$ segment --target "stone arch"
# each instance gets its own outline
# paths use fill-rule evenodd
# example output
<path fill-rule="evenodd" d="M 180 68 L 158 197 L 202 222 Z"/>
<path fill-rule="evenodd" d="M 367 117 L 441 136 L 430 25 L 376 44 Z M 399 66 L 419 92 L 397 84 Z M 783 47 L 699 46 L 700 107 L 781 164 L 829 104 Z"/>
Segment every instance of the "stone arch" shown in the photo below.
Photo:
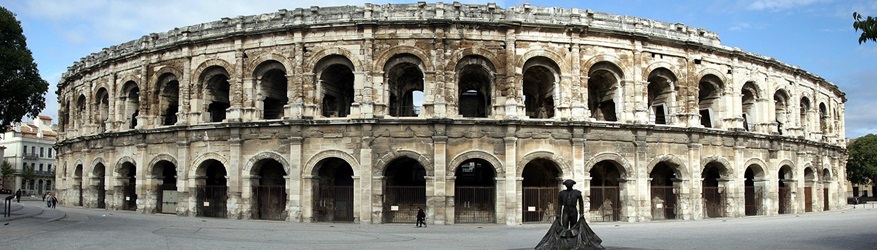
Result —
<path fill-rule="evenodd" d="M 214 160 L 218 161 L 225 167 L 227 172 L 229 167 L 229 162 L 226 157 L 218 153 L 214 152 L 208 152 L 197 156 L 192 162 L 190 166 L 194 166 L 189 171 L 188 176 L 193 177 L 205 176 L 207 170 L 201 166 L 204 162 L 210 160 Z"/>
<path fill-rule="evenodd" d="M 677 174 L 677 178 L 681 179 L 686 178 L 690 178 L 691 174 L 688 172 L 688 168 L 685 163 L 685 161 L 674 155 L 670 154 L 663 154 L 656 156 L 650 160 L 648 164 L 646 174 L 651 173 L 656 165 L 662 162 L 668 162 L 673 164 L 678 167 L 672 169 Z"/>
<path fill-rule="evenodd" d="M 171 163 L 175 166 L 179 166 L 176 159 L 172 156 L 169 154 L 162 153 L 152 158 L 146 167 L 150 170 L 149 174 L 151 175 L 155 175 L 157 174 L 153 172 L 154 170 L 154 166 L 160 162 L 162 161 L 166 161 Z"/>
<path fill-rule="evenodd" d="M 720 90 L 723 92 L 727 89 L 731 88 L 733 85 L 728 79 L 725 74 L 724 74 L 718 70 L 713 68 L 707 68 L 700 70 L 697 74 L 697 79 L 695 80 L 700 81 L 705 77 L 712 75 L 719 79 L 723 85 L 723 89 Z"/>
<path fill-rule="evenodd" d="M 648 65 L 642 73 L 643 74 L 642 79 L 648 80 L 649 76 L 656 70 L 663 68 L 671 72 L 678 81 L 680 74 L 679 75 L 680 70 L 676 67 L 667 62 L 663 61 L 658 61 Z M 678 84 L 674 82 L 673 86 L 674 90 Z"/>
<path fill-rule="evenodd" d="M 819 177 L 823 181 L 832 181 L 834 177 L 833 176 L 832 174 L 833 172 L 830 165 L 826 164 L 825 165 L 823 168 L 822 173 Z"/>
<path fill-rule="evenodd" d="M 137 163 L 132 157 L 128 156 L 122 156 L 117 162 L 115 166 L 113 166 L 113 171 L 114 175 L 120 171 L 121 167 L 124 163 L 130 163 L 135 166 L 137 166 Z"/>
<path fill-rule="evenodd" d="M 451 57 L 447 59 L 446 70 L 456 70 L 459 66 L 460 61 L 464 58 L 470 56 L 474 56 L 483 58 L 487 60 L 492 64 L 492 68 L 489 69 L 493 71 L 492 73 L 496 74 L 499 72 L 504 72 L 504 64 L 497 60 L 496 54 L 488 50 L 480 48 L 466 48 L 454 52 Z"/>
<path fill-rule="evenodd" d="M 561 173 L 561 177 L 564 175 L 572 175 L 574 171 L 570 165 L 561 155 L 548 151 L 534 151 L 526 154 L 517 162 L 516 171 L 516 177 L 522 177 L 524 169 L 527 165 L 534 160 L 539 159 L 545 159 L 550 161 L 558 166 Z"/>
<path fill-rule="evenodd" d="M 107 165 L 105 160 L 101 157 L 100 156 L 94 158 L 91 163 L 88 167 L 90 170 L 88 172 L 90 176 L 90 177 L 94 177 L 94 168 L 97 164 L 101 164 L 104 165 L 105 171 Z M 83 171 L 85 171 L 84 168 Z"/>
<path fill-rule="evenodd" d="M 179 69 L 173 66 L 165 65 L 159 65 L 155 67 L 161 67 L 161 68 L 155 71 L 150 77 L 149 83 L 151 83 L 156 84 L 160 78 L 164 75 L 169 73 L 174 75 L 178 81 L 181 81 L 183 76 L 182 70 Z M 157 90 L 153 89 L 152 88 L 151 92 L 155 92 Z M 180 83 L 181 85 L 184 83 Z"/>
<path fill-rule="evenodd" d="M 528 50 L 524 55 L 518 58 L 515 63 L 515 67 L 522 69 L 519 73 L 523 74 L 525 70 L 524 67 L 527 62 L 534 58 L 543 57 L 547 58 L 551 61 L 556 65 L 559 72 L 555 72 L 559 76 L 569 74 L 565 72 L 571 72 L 570 63 L 565 60 L 565 57 L 558 54 L 553 51 L 549 50 L 542 49 Z M 553 67 L 546 65 L 542 65 L 549 68 L 553 68 Z M 557 79 L 558 83 L 561 79 Z"/>
<path fill-rule="evenodd" d="M 204 71 L 211 67 L 217 66 L 222 68 L 228 73 L 230 78 L 236 75 L 235 71 L 235 67 L 232 66 L 232 64 L 222 59 L 216 58 L 211 58 L 200 63 L 198 67 L 194 70 L 191 76 L 190 83 L 198 83 L 202 81 L 202 75 Z"/>
<path fill-rule="evenodd" d="M 504 175 L 504 168 L 502 162 L 494 155 L 482 150 L 470 150 L 461 153 L 453 157 L 447 166 L 446 174 L 449 176 L 454 176 L 459 165 L 468 160 L 473 159 L 481 159 L 486 161 L 493 166 L 497 177 Z"/>
<path fill-rule="evenodd" d="M 434 166 L 429 158 L 417 152 L 410 150 L 398 150 L 396 151 L 392 151 L 385 154 L 377 161 L 375 166 L 372 170 L 373 172 L 373 176 L 382 176 L 388 164 L 394 160 L 401 157 L 407 157 L 412 159 L 420 163 L 423 167 L 425 171 L 427 176 L 434 176 Z"/>
<path fill-rule="evenodd" d="M 584 172 L 587 173 L 598 163 L 607 160 L 614 161 L 624 169 L 619 169 L 621 172 L 621 178 L 625 178 L 629 176 L 633 173 L 635 173 L 631 164 L 627 159 L 620 154 L 613 152 L 600 152 L 591 157 L 585 164 Z"/>
<path fill-rule="evenodd" d="M 587 60 L 583 60 L 581 64 L 582 75 L 587 75 L 595 69 L 590 69 L 594 66 L 604 62 L 613 65 L 622 72 L 613 72 L 618 80 L 623 83 L 624 77 L 630 75 L 619 65 L 624 65 L 623 60 L 619 57 L 615 55 L 604 54 L 600 54 L 592 57 Z M 619 73 L 622 75 L 617 75 Z"/>
<path fill-rule="evenodd" d="M 103 89 L 108 95 L 112 93 L 113 92 L 109 92 L 114 88 L 109 87 L 107 83 L 102 81 L 102 82 L 94 84 L 92 87 L 92 91 L 90 91 L 91 96 L 94 97 L 89 99 L 93 99 L 97 98 L 97 96 L 100 90 Z"/>
<path fill-rule="evenodd" d="M 83 163 L 81 159 L 77 159 L 76 162 L 71 169 L 70 175 L 68 176 L 77 177 L 82 177 L 80 172 L 80 176 L 77 176 L 75 173 L 78 166 L 83 166 L 82 168 L 84 168 L 84 164 Z M 82 171 L 84 171 L 84 169 L 80 169 Z"/>
<path fill-rule="evenodd" d="M 806 174 L 803 176 L 803 177 L 805 181 L 808 180 L 818 180 L 820 176 L 819 175 L 819 169 L 812 164 L 812 163 L 808 161 L 804 165 L 803 163 L 802 173 Z M 807 177 L 806 175 L 808 169 L 813 173 L 813 175 L 812 179 L 807 179 Z"/>
<path fill-rule="evenodd" d="M 430 57 L 422 50 L 412 46 L 397 46 L 382 52 L 378 55 L 374 57 L 375 59 L 372 69 L 385 69 L 385 65 L 395 56 L 405 54 L 409 54 L 419 58 L 424 68 L 423 70 L 424 72 L 431 71 L 436 71 L 435 67 L 430 59 L 428 60 Z"/>
<path fill-rule="evenodd" d="M 334 48 L 330 48 L 317 51 L 310 58 L 305 65 L 305 72 L 320 72 L 324 69 L 317 69 L 318 64 L 322 62 L 323 60 L 332 56 L 340 56 L 345 58 L 353 64 L 351 70 L 355 72 L 364 70 L 363 64 L 360 60 L 354 59 L 357 58 L 355 54 L 345 49 L 336 47 Z"/>
<path fill-rule="evenodd" d="M 248 173 L 252 175 L 257 175 L 259 169 L 253 169 L 254 165 L 258 162 L 265 159 L 272 159 L 280 163 L 283 167 L 286 173 L 290 173 L 291 169 L 289 162 L 280 154 L 276 152 L 272 151 L 264 151 L 258 153 L 250 158 L 245 165 L 243 171 Z"/>
<path fill-rule="evenodd" d="M 260 53 L 255 56 L 251 57 L 247 62 L 246 66 L 245 71 L 249 75 L 244 75 L 243 77 L 251 78 L 255 78 L 261 75 L 254 72 L 261 65 L 269 61 L 276 61 L 285 67 L 282 70 L 285 72 L 294 72 L 292 66 L 294 63 L 285 56 L 275 51 L 266 52 Z"/>
<path fill-rule="evenodd" d="M 768 165 L 761 159 L 759 158 L 752 158 L 748 160 L 743 164 L 744 175 L 745 173 L 745 169 L 746 169 L 750 166 L 754 165 L 758 167 L 758 170 L 760 170 L 761 176 L 763 178 L 767 178 L 769 171 Z M 758 176 L 758 174 L 755 175 Z"/>
<path fill-rule="evenodd" d="M 121 96 L 121 94 L 125 93 L 126 88 L 128 82 L 133 82 L 135 86 L 135 87 L 140 88 L 139 84 L 140 80 L 140 79 L 132 74 L 125 74 L 118 78 L 117 77 L 116 86 L 115 84 L 116 88 L 115 90 L 118 95 L 115 96 L 117 97 Z"/>
<path fill-rule="evenodd" d="M 360 166 L 359 162 L 350 154 L 346 152 L 338 150 L 326 150 L 318 153 L 311 157 L 307 162 L 302 173 L 307 174 L 314 176 L 319 175 L 316 165 L 321 161 L 328 158 L 338 158 L 344 161 L 351 166 L 354 176 L 359 176 Z"/>
<path fill-rule="evenodd" d="M 789 174 L 791 175 L 789 179 L 793 179 L 796 177 L 795 174 L 795 170 L 797 167 L 794 163 L 794 162 L 788 159 L 783 159 L 776 167 L 776 172 L 780 171 L 781 170 L 783 166 L 788 166 L 790 167 L 789 171 L 790 170 Z"/>
<path fill-rule="evenodd" d="M 700 171 L 703 171 L 709 163 L 716 162 L 722 167 L 719 169 L 724 171 L 724 175 L 723 178 L 727 178 L 735 175 L 735 172 L 733 166 L 728 159 L 722 156 L 712 155 L 702 158 L 701 161 Z"/>

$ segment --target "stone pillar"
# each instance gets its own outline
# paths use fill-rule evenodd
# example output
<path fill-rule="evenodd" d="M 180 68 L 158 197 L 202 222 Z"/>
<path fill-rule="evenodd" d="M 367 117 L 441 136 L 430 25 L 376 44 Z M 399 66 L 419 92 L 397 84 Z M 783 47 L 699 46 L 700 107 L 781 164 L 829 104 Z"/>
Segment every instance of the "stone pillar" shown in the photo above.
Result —
<path fill-rule="evenodd" d="M 177 174 L 176 185 L 178 193 L 176 211 L 177 216 L 189 214 L 188 206 L 189 202 L 187 202 L 188 198 L 193 195 L 187 187 L 187 183 L 191 182 L 189 179 L 189 171 L 197 166 L 192 166 L 188 165 L 189 161 L 188 154 L 189 148 L 186 140 L 177 142 L 177 165 L 175 169 Z M 185 134 L 179 134 L 182 138 L 186 138 Z"/>
<path fill-rule="evenodd" d="M 314 201 L 317 197 L 314 197 L 314 182 L 318 182 L 317 177 L 309 174 L 301 174 L 301 187 L 297 188 L 299 192 L 299 208 L 300 218 L 297 219 L 302 222 L 316 222 L 316 219 L 314 215 Z"/>
<path fill-rule="evenodd" d="M 241 173 L 241 199 L 239 204 L 240 206 L 240 219 L 259 219 L 254 216 L 254 211 L 253 207 L 257 206 L 254 196 L 253 188 L 258 185 L 261 179 L 261 176 L 248 173 Z"/>
<path fill-rule="evenodd" d="M 504 164 L 505 180 L 518 180 L 505 182 L 505 197 L 504 204 L 506 213 L 505 216 L 506 218 L 505 225 L 518 225 L 522 224 L 523 209 L 521 204 L 523 204 L 522 189 L 522 180 L 524 180 L 517 175 L 517 165 L 516 161 L 517 149 L 516 145 L 518 138 L 514 136 L 513 132 L 514 128 L 509 127 L 504 138 L 505 154 Z"/>
<path fill-rule="evenodd" d="M 369 206 L 362 206 L 365 204 L 369 204 L 368 199 L 369 196 L 367 190 L 372 189 L 371 182 L 363 183 L 363 180 L 370 180 L 373 167 L 372 150 L 370 146 L 372 139 L 370 136 L 364 136 L 360 150 L 359 169 L 353 171 L 360 174 L 354 177 L 354 195 L 353 200 L 354 204 L 353 208 L 354 222 L 359 223 L 370 220 L 362 219 L 369 216 L 370 211 Z M 363 125 L 363 131 L 372 131 L 371 125 Z M 361 177 L 369 177 L 366 179 Z"/>
<path fill-rule="evenodd" d="M 287 190 L 287 203 L 286 208 L 288 216 L 286 220 L 288 221 L 303 222 L 303 206 L 304 208 L 303 198 L 313 196 L 310 194 L 303 193 L 302 187 L 305 186 L 303 176 L 310 176 L 310 173 L 303 173 L 302 158 L 302 138 L 294 136 L 289 138 L 289 152 L 288 161 L 290 165 L 289 168 L 286 182 Z M 293 133 L 298 128 L 293 126 Z"/>
<path fill-rule="evenodd" d="M 381 223 L 383 214 L 383 194 L 384 176 L 372 176 L 371 202 L 372 212 L 372 223 Z"/>

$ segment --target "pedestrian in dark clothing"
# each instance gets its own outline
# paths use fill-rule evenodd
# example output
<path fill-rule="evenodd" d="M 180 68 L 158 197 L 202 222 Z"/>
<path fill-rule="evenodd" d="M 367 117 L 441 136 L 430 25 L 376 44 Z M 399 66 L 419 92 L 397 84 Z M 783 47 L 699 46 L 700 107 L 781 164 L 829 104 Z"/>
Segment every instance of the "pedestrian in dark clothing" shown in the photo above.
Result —
<path fill-rule="evenodd" d="M 20 203 L 20 199 L 22 194 L 22 192 L 20 188 L 19 190 L 17 190 L 15 194 L 16 200 L 19 204 Z"/>
<path fill-rule="evenodd" d="M 55 209 L 56 207 L 56 205 L 58 202 L 57 198 L 54 194 L 51 198 L 51 208 Z"/>
<path fill-rule="evenodd" d="M 418 207 L 418 210 L 416 218 L 417 219 L 416 226 L 418 227 L 422 227 L 420 226 L 426 227 L 425 218 L 426 215 L 422 208 Z"/>

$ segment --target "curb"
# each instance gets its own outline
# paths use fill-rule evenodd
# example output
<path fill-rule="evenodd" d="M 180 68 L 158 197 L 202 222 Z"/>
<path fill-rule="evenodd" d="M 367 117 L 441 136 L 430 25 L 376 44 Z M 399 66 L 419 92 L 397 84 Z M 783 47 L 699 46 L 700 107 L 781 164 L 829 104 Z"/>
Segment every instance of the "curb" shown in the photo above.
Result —
<path fill-rule="evenodd" d="M 10 221 L 27 218 L 33 217 L 42 214 L 44 211 L 44 209 L 37 207 L 35 208 L 39 209 L 38 211 L 30 214 L 18 215 L 12 216 L 10 217 L 0 218 L 0 221 L 6 222 L 4 221 Z M 22 205 L 22 210 L 24 206 L 25 205 Z"/>

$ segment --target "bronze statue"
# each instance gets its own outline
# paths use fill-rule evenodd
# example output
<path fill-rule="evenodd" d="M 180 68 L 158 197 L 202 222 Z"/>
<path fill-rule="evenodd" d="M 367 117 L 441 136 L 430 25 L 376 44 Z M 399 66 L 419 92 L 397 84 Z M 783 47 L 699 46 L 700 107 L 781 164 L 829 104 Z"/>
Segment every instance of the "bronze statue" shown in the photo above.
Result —
<path fill-rule="evenodd" d="M 588 225 L 584 217 L 584 206 L 583 197 L 580 191 L 572 188 L 576 183 L 575 181 L 568 179 L 563 182 L 566 189 L 559 192 L 556 218 L 550 229 L 536 247 L 536 249 L 604 249 L 601 245 L 602 241 L 591 229 Z"/>

